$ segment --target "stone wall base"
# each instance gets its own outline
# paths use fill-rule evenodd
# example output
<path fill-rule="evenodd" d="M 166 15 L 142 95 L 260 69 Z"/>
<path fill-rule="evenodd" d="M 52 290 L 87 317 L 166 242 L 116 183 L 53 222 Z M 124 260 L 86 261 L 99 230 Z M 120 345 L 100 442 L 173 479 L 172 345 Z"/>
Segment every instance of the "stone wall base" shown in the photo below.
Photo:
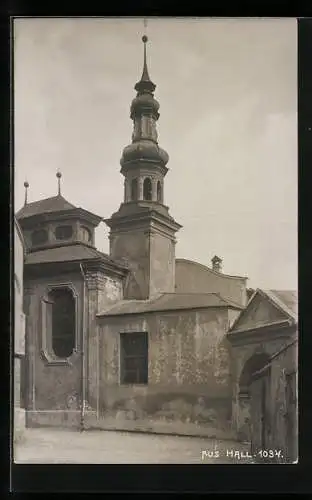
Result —
<path fill-rule="evenodd" d="M 81 413 L 80 411 L 52 410 L 48 411 L 40 410 L 28 410 L 26 413 L 26 426 L 30 428 L 43 427 L 75 428 L 79 429 L 81 426 Z"/>
<path fill-rule="evenodd" d="M 85 415 L 84 428 L 87 430 L 98 429 L 116 431 L 121 431 L 149 433 L 199 437 L 204 437 L 213 439 L 232 440 L 236 440 L 237 436 L 231 429 L 218 429 L 212 426 L 201 424 L 186 423 L 175 421 L 177 422 L 171 422 L 147 420 L 137 420 L 133 421 L 121 418 L 117 419 L 113 417 L 98 418 L 93 415 Z"/>

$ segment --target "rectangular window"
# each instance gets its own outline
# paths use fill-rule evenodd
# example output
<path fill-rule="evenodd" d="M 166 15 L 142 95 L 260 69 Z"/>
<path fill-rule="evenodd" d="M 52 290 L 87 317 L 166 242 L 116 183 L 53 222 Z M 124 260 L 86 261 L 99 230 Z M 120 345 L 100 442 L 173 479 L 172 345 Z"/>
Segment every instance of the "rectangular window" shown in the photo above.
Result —
<path fill-rule="evenodd" d="M 129 332 L 129 333 L 120 333 L 120 380 L 121 384 L 148 384 L 148 334 L 145 332 Z"/>

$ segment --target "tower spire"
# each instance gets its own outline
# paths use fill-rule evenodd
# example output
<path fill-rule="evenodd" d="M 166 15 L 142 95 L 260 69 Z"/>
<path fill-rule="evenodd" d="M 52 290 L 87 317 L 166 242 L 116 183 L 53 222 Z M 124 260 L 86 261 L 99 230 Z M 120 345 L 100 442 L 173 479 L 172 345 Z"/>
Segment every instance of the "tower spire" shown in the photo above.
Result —
<path fill-rule="evenodd" d="M 25 191 L 25 199 L 24 204 L 26 207 L 28 200 L 28 192 L 29 184 L 26 179 L 24 183 Z"/>
<path fill-rule="evenodd" d="M 62 195 L 61 194 L 61 179 L 62 175 L 60 171 L 58 170 L 56 174 L 56 176 L 58 180 L 58 196 Z"/>
<path fill-rule="evenodd" d="M 146 45 L 148 41 L 148 38 L 146 34 L 142 35 L 142 41 L 144 45 L 143 62 L 143 68 L 142 75 L 140 80 L 135 86 L 135 90 L 137 90 L 138 94 L 149 93 L 153 93 L 156 87 L 156 86 L 151 80 L 148 72 L 147 61 L 147 52 Z M 146 33 L 147 24 L 147 20 L 148 19 L 144 18 L 144 23 L 145 33 Z"/>

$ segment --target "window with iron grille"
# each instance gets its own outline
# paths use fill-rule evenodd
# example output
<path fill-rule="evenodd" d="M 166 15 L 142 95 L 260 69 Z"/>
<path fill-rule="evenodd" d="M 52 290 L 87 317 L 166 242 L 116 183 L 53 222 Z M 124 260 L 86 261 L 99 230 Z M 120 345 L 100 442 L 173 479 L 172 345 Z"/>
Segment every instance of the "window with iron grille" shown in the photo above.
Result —
<path fill-rule="evenodd" d="M 129 332 L 129 333 L 120 333 L 120 384 L 148 384 L 148 336 L 147 332 Z"/>

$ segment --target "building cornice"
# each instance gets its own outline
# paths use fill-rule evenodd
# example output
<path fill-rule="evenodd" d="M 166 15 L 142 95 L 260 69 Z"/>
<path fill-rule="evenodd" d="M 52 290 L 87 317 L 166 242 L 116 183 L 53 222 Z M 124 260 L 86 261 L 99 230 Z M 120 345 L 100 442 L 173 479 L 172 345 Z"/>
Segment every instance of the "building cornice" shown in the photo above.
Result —
<path fill-rule="evenodd" d="M 122 279 L 126 277 L 129 271 L 126 267 L 122 267 L 120 264 L 106 261 L 103 259 L 98 259 L 90 259 L 73 261 L 51 262 L 47 263 L 25 264 L 25 275 L 27 278 L 34 277 L 40 277 L 44 275 L 50 275 L 76 272 L 80 270 L 80 264 L 82 264 L 85 270 L 97 271 L 112 277 Z"/>
<path fill-rule="evenodd" d="M 76 208 L 68 210 L 57 211 L 59 212 L 42 213 L 19 219 L 18 221 L 21 227 L 25 229 L 30 229 L 34 227 L 38 223 L 61 221 L 71 219 L 77 219 L 84 220 L 88 222 L 96 228 L 99 224 L 99 223 L 103 221 L 103 218 L 81 208 Z"/>
<path fill-rule="evenodd" d="M 227 338 L 231 344 L 235 345 L 239 345 L 247 343 L 250 341 L 255 342 L 262 341 L 265 336 L 265 340 L 271 340 L 276 337 L 283 336 L 288 336 L 295 332 L 297 328 L 296 323 L 289 320 L 282 320 L 284 321 L 273 322 L 266 324 L 234 331 L 227 332 Z"/>

